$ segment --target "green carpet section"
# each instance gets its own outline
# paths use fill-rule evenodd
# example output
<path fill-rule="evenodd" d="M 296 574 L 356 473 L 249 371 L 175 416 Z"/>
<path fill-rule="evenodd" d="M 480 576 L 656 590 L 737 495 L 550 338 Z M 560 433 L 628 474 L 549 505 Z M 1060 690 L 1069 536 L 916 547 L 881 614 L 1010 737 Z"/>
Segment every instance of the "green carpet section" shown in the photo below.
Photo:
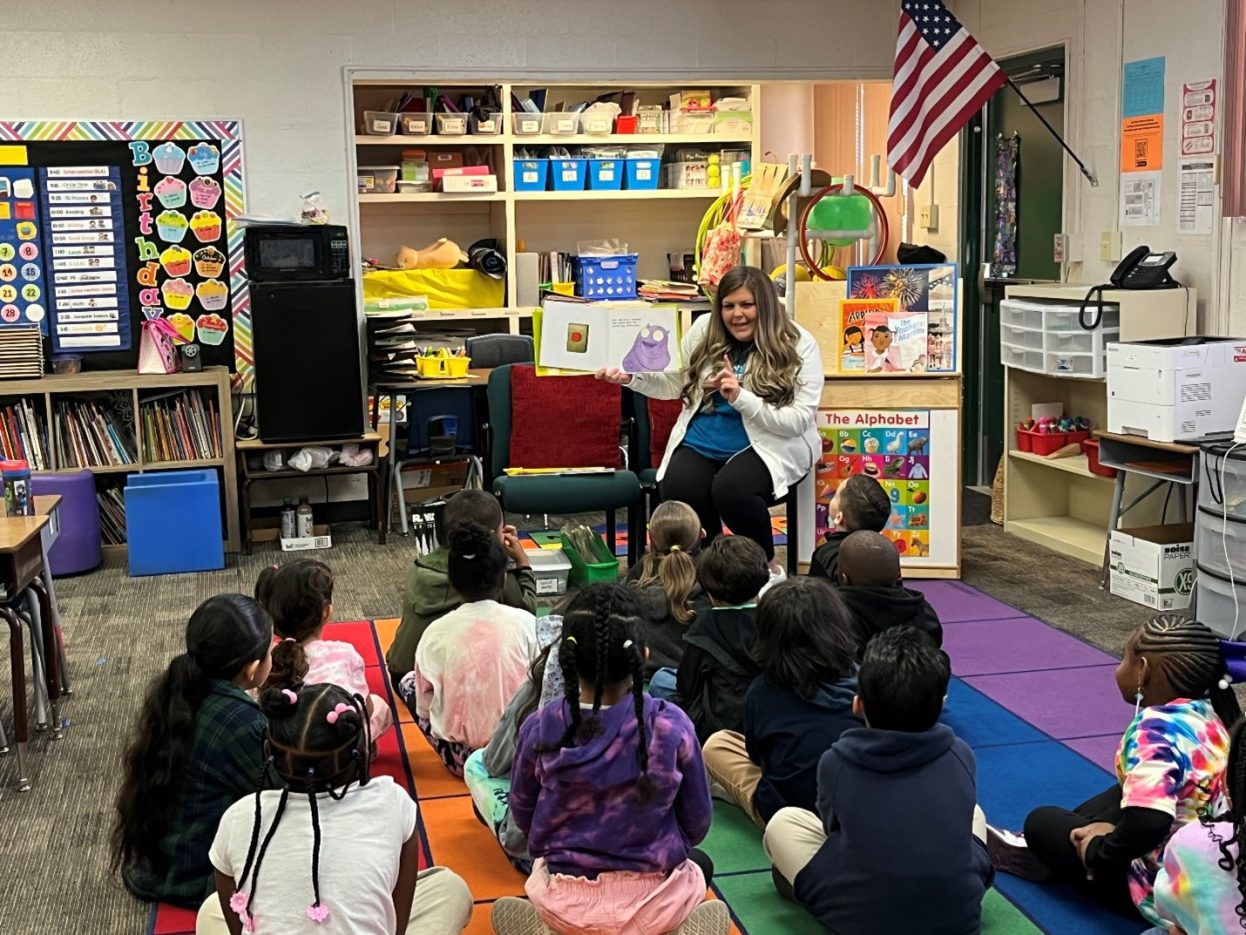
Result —
<path fill-rule="evenodd" d="M 739 807 L 715 800 L 713 821 L 710 832 L 700 847 L 714 860 L 715 874 L 764 870 L 769 873 L 770 863 L 762 847 L 761 832 Z"/>
<path fill-rule="evenodd" d="M 1042 930 L 1037 927 L 1013 904 L 994 888 L 986 893 L 981 907 L 982 935 L 1042 935 Z"/>
<path fill-rule="evenodd" d="M 763 933 L 782 933 L 786 935 L 822 935 L 824 930 L 804 909 L 781 898 L 774 887 L 770 870 L 723 877 L 715 876 L 713 884 L 727 902 L 743 930 L 756 935 Z"/>

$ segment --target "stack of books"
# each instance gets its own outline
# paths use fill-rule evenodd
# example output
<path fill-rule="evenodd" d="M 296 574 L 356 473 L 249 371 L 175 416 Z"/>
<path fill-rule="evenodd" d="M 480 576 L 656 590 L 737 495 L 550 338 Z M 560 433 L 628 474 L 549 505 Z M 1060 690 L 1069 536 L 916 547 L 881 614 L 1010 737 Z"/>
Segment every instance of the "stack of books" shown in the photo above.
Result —
<path fill-rule="evenodd" d="M 7 326 L 0 329 L 0 379 L 33 378 L 42 377 L 44 372 L 43 337 L 39 325 L 31 326 Z"/>
<path fill-rule="evenodd" d="M 217 459 L 221 457 L 220 424 L 214 401 L 195 391 L 182 390 L 143 400 L 140 405 L 142 421 L 142 453 L 145 463 Z"/>
<path fill-rule="evenodd" d="M 53 433 L 59 454 L 58 467 L 63 468 L 99 467 L 136 464 L 133 434 L 118 415 L 102 400 L 54 400 Z"/>
<path fill-rule="evenodd" d="M 49 454 L 47 428 L 44 422 L 44 415 L 41 408 L 28 399 L 19 399 L 4 406 L 0 411 L 0 450 L 6 460 L 26 460 L 34 471 L 50 470 L 51 465 Z"/>
<path fill-rule="evenodd" d="M 115 486 L 97 490 L 97 497 L 100 513 L 101 542 L 106 545 L 124 545 L 126 541 L 126 529 L 124 495 L 121 487 Z"/>

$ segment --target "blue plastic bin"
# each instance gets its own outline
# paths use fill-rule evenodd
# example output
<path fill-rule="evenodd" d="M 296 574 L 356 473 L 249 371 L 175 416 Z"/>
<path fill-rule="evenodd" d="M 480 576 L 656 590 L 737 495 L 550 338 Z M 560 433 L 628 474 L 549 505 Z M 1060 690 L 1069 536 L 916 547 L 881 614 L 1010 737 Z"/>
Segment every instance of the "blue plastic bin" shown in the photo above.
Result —
<path fill-rule="evenodd" d="M 580 256 L 577 262 L 577 294 L 585 298 L 601 300 L 627 300 L 637 298 L 637 270 L 638 253 L 613 256 Z"/>
<path fill-rule="evenodd" d="M 555 191 L 584 191 L 587 178 L 587 159 L 581 158 L 549 158 L 550 188 Z"/>
<path fill-rule="evenodd" d="M 589 164 L 589 188 L 593 190 L 622 190 L 625 171 L 624 160 L 614 159 L 590 159 Z"/>
<path fill-rule="evenodd" d="M 659 188 L 661 160 L 652 158 L 629 158 L 626 162 L 626 188 L 630 190 L 655 190 Z"/>
<path fill-rule="evenodd" d="M 220 480 L 215 470 L 206 470 L 157 472 L 128 475 L 124 492 L 129 568 L 131 577 L 222 569 L 224 561 L 220 491 Z"/>
<path fill-rule="evenodd" d="M 549 168 L 549 161 L 545 158 L 521 159 L 513 159 L 514 167 L 514 190 L 519 192 L 528 191 L 546 191 Z"/>

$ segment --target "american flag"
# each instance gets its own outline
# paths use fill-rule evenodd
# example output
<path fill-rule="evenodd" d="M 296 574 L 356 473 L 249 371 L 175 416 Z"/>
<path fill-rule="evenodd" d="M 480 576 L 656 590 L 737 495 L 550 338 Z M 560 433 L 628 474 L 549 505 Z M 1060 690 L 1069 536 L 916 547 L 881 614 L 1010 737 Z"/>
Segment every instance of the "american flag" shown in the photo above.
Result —
<path fill-rule="evenodd" d="M 888 164 L 914 186 L 920 185 L 934 157 L 1005 82 L 1005 73 L 939 0 L 904 0 L 900 16 L 888 134 Z"/>

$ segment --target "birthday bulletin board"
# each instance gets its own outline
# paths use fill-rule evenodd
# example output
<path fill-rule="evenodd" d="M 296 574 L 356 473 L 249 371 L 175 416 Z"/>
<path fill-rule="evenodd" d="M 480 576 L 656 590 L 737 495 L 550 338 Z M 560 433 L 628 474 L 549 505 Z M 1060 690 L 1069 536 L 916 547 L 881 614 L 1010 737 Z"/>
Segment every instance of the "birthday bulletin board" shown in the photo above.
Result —
<path fill-rule="evenodd" d="M 82 354 L 84 371 L 136 367 L 142 321 L 165 317 L 181 335 L 200 344 L 205 364 L 230 366 L 241 389 L 250 384 L 253 367 L 248 293 L 242 259 L 243 166 L 239 120 L 147 122 L 0 122 L 0 325 L 39 324 L 55 353 Z"/>
<path fill-rule="evenodd" d="M 895 543 L 903 565 L 910 568 L 955 566 L 959 564 L 959 467 L 956 456 L 959 449 L 959 411 L 954 409 L 895 409 L 845 410 L 824 408 L 819 411 L 817 423 L 822 442 L 822 455 L 816 475 L 816 542 L 833 529 L 828 507 L 839 485 L 857 473 L 877 479 L 887 492 L 893 509 L 883 533 Z"/>

